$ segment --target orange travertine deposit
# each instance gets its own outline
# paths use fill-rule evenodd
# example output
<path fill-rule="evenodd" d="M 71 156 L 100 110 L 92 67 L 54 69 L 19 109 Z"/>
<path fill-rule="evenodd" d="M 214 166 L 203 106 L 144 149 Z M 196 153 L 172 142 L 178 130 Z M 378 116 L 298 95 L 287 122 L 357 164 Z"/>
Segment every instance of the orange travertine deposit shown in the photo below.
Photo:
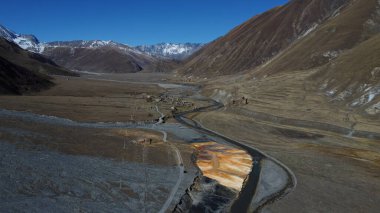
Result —
<path fill-rule="evenodd" d="M 197 158 L 196 164 L 201 170 L 204 176 L 213 179 L 217 181 L 222 185 L 235 190 L 240 191 L 242 187 L 244 180 L 251 170 L 252 168 L 252 159 L 250 155 L 243 150 L 232 147 L 214 142 L 204 142 L 192 144 L 199 152 Z"/>

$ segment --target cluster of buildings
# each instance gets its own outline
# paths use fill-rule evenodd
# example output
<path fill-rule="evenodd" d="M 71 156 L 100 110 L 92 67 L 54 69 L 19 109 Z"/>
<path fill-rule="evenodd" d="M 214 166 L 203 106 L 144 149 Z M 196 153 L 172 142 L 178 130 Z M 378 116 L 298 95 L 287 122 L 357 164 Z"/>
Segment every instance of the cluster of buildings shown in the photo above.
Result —
<path fill-rule="evenodd" d="M 231 103 L 233 105 L 245 105 L 249 104 L 248 99 L 248 97 L 247 99 L 244 95 L 242 98 L 238 99 L 233 99 Z"/>
<path fill-rule="evenodd" d="M 167 95 L 163 95 L 156 97 L 157 96 L 146 95 L 145 98 L 147 102 L 164 103 L 166 103 L 172 105 L 172 109 L 180 107 L 195 107 L 194 103 L 187 101 L 180 97 Z"/>

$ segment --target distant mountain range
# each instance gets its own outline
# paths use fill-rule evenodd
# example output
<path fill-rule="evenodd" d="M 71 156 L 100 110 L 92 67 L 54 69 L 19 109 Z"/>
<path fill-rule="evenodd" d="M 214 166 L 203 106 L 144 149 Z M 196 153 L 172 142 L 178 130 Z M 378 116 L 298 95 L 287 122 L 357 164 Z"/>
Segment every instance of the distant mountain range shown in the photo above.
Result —
<path fill-rule="evenodd" d="M 196 43 L 159 43 L 161 44 L 151 45 L 146 45 L 136 46 L 135 49 L 139 50 L 139 51 L 147 53 L 150 55 L 157 57 L 169 58 L 178 59 L 183 59 L 189 56 L 204 46 L 204 44 Z"/>
<path fill-rule="evenodd" d="M 38 53 L 45 54 L 47 48 L 51 52 L 52 49 L 57 48 L 88 48 L 93 49 L 107 47 L 111 47 L 119 50 L 124 53 L 145 54 L 152 57 L 162 58 L 169 59 L 182 59 L 187 57 L 199 49 L 203 46 L 203 44 L 197 43 L 161 43 L 154 45 L 142 45 L 134 47 L 128 46 L 128 45 L 112 41 L 94 40 L 86 41 L 82 40 L 70 41 L 59 41 L 43 43 L 38 40 L 35 35 L 18 34 L 1 25 L 0 26 L 0 37 L 2 37 L 17 44 L 22 48 L 30 51 Z"/>
<path fill-rule="evenodd" d="M 68 41 L 58 41 L 45 43 L 41 42 L 33 35 L 18 34 L 0 25 L 0 36 L 19 45 L 23 49 L 44 55 L 56 62 L 57 64 L 72 70 L 95 72 L 114 73 L 127 73 L 144 71 L 159 72 L 167 72 L 173 70 L 180 63 L 174 60 L 180 60 L 189 56 L 203 46 L 202 44 L 190 43 L 181 44 L 163 43 L 155 45 L 145 45 L 133 47 L 120 43 L 112 41 L 95 40 L 87 41 L 82 40 Z"/>

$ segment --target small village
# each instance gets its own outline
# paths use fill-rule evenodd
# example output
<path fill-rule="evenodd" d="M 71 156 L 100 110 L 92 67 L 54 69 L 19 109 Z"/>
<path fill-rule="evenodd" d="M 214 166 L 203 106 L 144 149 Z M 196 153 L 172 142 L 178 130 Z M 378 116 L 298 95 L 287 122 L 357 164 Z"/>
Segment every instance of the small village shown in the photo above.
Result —
<path fill-rule="evenodd" d="M 191 110 L 196 108 L 197 106 L 192 102 L 184 100 L 182 97 L 177 96 L 173 96 L 164 94 L 164 95 L 157 96 L 149 95 L 145 95 L 144 97 L 147 102 L 162 103 L 171 105 L 170 110 L 171 108 L 172 113 L 176 113 L 183 110 Z"/>

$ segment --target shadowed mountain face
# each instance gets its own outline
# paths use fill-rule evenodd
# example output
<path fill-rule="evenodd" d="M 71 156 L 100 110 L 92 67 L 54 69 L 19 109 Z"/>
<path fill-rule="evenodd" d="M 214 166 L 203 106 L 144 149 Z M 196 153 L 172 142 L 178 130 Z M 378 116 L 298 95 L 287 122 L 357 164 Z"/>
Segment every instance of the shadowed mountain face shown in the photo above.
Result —
<path fill-rule="evenodd" d="M 320 24 L 332 17 L 338 14 L 340 9 L 350 1 L 347 0 L 293 0 L 286 5 L 279 7 L 273 9 L 260 15 L 254 17 L 234 29 L 226 35 L 207 45 L 188 59 L 184 67 L 179 69 L 181 73 L 200 75 L 219 75 L 232 74 L 251 69 L 266 62 L 285 49 L 300 38 L 306 35 Z"/>
<path fill-rule="evenodd" d="M 49 81 L 49 77 L 32 71 L 25 68 L 12 63 L 1 57 L 0 58 L 0 94 L 21 94 L 34 91 L 37 91 L 51 87 L 53 83 Z"/>
<path fill-rule="evenodd" d="M 51 48 L 47 47 L 43 53 L 56 62 L 62 66 L 74 70 L 84 71 L 99 72 L 113 72 L 117 73 L 128 72 L 137 72 L 142 70 L 142 67 L 132 60 L 130 56 L 121 54 L 116 50 L 109 48 L 94 49 L 61 47 Z"/>
<path fill-rule="evenodd" d="M 0 57 L 14 64 L 19 65 L 23 67 L 36 73 L 46 74 L 65 75 L 76 75 L 66 69 L 59 66 L 51 60 L 39 54 L 27 51 L 22 49 L 18 45 L 3 38 L 0 38 Z"/>
<path fill-rule="evenodd" d="M 8 61 L 0 56 L 0 94 L 22 94 L 28 92 L 37 91 L 48 88 L 54 84 L 49 81 L 49 77 L 32 71 L 20 66 Z"/>
<path fill-rule="evenodd" d="M 20 94 L 37 91 L 51 87 L 54 84 L 50 81 L 50 77 L 46 74 L 65 75 L 75 75 L 75 74 L 57 65 L 52 61 L 39 54 L 30 52 L 22 49 L 18 45 L 3 38 L 0 38 L 0 93 L 5 94 Z"/>

